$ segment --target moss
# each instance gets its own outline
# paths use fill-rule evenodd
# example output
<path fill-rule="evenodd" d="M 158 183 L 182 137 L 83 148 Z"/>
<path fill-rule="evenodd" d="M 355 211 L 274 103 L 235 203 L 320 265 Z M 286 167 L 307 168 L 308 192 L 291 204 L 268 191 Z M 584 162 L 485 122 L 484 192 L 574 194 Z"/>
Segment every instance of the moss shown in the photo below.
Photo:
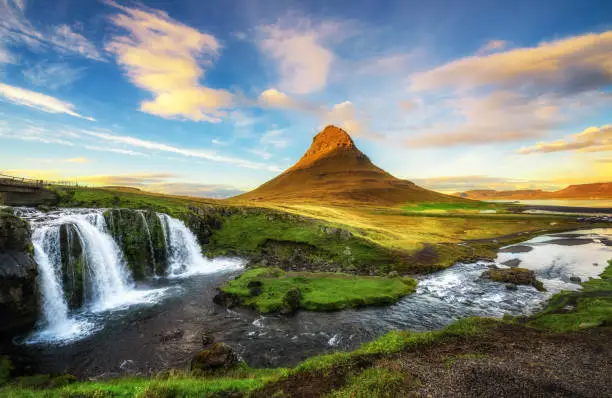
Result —
<path fill-rule="evenodd" d="M 346 385 L 342 388 L 327 395 L 326 398 L 368 398 L 372 397 L 389 398 L 398 398 L 405 397 L 415 383 L 411 383 L 410 376 L 397 370 L 370 368 L 348 378 Z"/>
<path fill-rule="evenodd" d="M 519 285 L 532 285 L 539 291 L 546 291 L 541 281 L 537 280 L 534 272 L 528 269 L 515 267 L 517 268 L 498 269 L 494 269 L 486 271 L 481 276 L 497 282 Z"/>
<path fill-rule="evenodd" d="M 85 300 L 84 294 L 86 289 L 85 288 L 84 272 L 87 266 L 84 252 L 74 226 L 67 224 L 60 227 L 60 241 L 63 285 L 66 301 L 71 309 L 80 308 Z"/>
<path fill-rule="evenodd" d="M 404 296 L 413 293 L 416 287 L 416 281 L 409 278 L 360 277 L 345 274 L 325 273 L 285 272 L 279 269 L 271 268 L 255 268 L 247 271 L 237 279 L 228 282 L 222 287 L 222 291 L 237 298 L 242 305 L 251 307 L 262 313 L 279 312 L 289 313 L 299 308 L 314 311 L 331 311 L 355 307 L 392 304 Z"/>
<path fill-rule="evenodd" d="M 13 369 L 13 366 L 10 360 L 7 356 L 0 356 L 0 386 L 4 384 L 8 381 L 9 381 L 10 376 Z"/>
<path fill-rule="evenodd" d="M 582 283 L 583 290 L 576 292 L 561 292 L 554 295 L 549 301 L 547 307 L 530 321 L 529 325 L 537 328 L 548 329 L 558 332 L 565 332 L 612 324 L 612 259 L 608 266 L 600 276 L 600 279 L 591 279 Z"/>

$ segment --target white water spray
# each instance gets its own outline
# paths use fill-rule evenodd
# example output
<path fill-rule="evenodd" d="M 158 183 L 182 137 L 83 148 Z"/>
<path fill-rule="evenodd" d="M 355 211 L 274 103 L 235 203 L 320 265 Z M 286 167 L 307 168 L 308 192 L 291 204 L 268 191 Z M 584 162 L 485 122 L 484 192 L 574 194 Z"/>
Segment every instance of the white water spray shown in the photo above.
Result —
<path fill-rule="evenodd" d="M 243 266 L 243 261 L 234 259 L 219 259 L 211 260 L 202 256 L 200 247 L 194 234 L 182 221 L 171 217 L 160 212 L 158 215 L 167 245 L 168 259 L 168 276 L 173 277 L 183 277 L 195 274 L 200 274 L 211 273 L 223 270 L 237 269 Z"/>

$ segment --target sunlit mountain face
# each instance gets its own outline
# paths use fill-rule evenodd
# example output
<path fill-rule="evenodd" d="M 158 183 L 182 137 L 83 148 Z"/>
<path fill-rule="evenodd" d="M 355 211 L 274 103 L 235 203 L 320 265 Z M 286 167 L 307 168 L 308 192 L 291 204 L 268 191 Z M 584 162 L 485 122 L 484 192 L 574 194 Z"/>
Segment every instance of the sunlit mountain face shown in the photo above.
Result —
<path fill-rule="evenodd" d="M 0 173 L 49 180 L 67 180 L 95 186 L 116 185 L 136 187 L 156 192 L 209 197 L 231 197 L 256 188 L 296 163 L 319 131 L 332 124 L 347 132 L 372 163 L 392 177 L 447 194 L 485 189 L 501 191 L 531 190 L 558 191 L 568 186 L 612 181 L 612 31 L 610 27 L 612 8 L 608 1 L 516 1 L 510 4 L 488 2 L 322 1 L 297 2 L 256 0 L 216 1 L 181 0 L 172 2 L 0 0 Z"/>

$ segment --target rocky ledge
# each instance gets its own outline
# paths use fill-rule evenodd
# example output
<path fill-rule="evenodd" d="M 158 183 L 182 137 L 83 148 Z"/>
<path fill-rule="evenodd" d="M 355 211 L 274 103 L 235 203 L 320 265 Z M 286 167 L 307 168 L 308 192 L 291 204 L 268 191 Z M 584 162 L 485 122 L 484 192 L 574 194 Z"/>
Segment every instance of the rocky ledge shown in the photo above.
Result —
<path fill-rule="evenodd" d="M 524 268 L 520 268 L 497 269 L 486 270 L 481 276 L 482 277 L 493 281 L 510 284 L 506 286 L 510 289 L 513 289 L 517 285 L 530 285 L 534 287 L 539 291 L 546 291 L 541 281 L 537 280 L 534 272 Z"/>

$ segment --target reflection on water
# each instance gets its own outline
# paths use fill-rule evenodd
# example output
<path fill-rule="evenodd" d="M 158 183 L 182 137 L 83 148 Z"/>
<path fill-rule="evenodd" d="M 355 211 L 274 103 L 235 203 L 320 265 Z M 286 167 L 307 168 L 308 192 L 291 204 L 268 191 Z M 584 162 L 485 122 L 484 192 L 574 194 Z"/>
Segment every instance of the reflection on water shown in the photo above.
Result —
<path fill-rule="evenodd" d="M 518 203 L 526 205 L 560 206 L 575 207 L 607 208 L 612 208 L 612 200 L 606 199 L 608 200 L 581 200 L 565 199 L 543 200 L 520 200 L 506 199 L 504 200 L 486 200 L 489 202 L 501 202 L 508 203 L 506 202 Z"/>
<path fill-rule="evenodd" d="M 481 274 L 494 264 L 485 262 L 455 265 L 446 270 L 420 278 L 417 292 L 388 307 L 370 308 L 329 313 L 299 312 L 293 316 L 262 316 L 250 310 L 222 308 L 211 303 L 217 287 L 235 273 L 217 273 L 209 275 L 198 275 L 185 279 L 158 279 L 149 281 L 148 289 L 167 288 L 165 296 L 156 303 L 136 305 L 126 309 L 96 314 L 104 323 L 104 329 L 70 345 L 25 345 L 18 348 L 23 360 L 30 361 L 42 372 L 70 372 L 79 376 L 118 375 L 128 371 L 147 373 L 171 367 L 185 369 L 193 355 L 201 349 L 201 333 L 206 332 L 236 348 L 251 366 L 290 366 L 311 355 L 337 349 L 350 349 L 394 329 L 428 330 L 441 328 L 457 319 L 473 315 L 500 317 L 507 313 L 515 315 L 528 314 L 538 309 L 548 297 L 560 289 L 577 289 L 578 285 L 571 283 L 569 277 L 578 276 L 582 279 L 596 276 L 604 270 L 607 260 L 612 258 L 612 229 L 595 230 L 542 236 L 523 243 L 532 250 L 516 253 L 500 252 L 496 262 L 498 266 L 510 259 L 520 259 L 520 266 L 533 269 L 549 291 L 540 293 L 530 286 L 519 286 L 516 291 L 507 290 L 505 285 L 480 278 Z M 171 339 L 163 338 L 177 330 L 183 331 Z"/>

